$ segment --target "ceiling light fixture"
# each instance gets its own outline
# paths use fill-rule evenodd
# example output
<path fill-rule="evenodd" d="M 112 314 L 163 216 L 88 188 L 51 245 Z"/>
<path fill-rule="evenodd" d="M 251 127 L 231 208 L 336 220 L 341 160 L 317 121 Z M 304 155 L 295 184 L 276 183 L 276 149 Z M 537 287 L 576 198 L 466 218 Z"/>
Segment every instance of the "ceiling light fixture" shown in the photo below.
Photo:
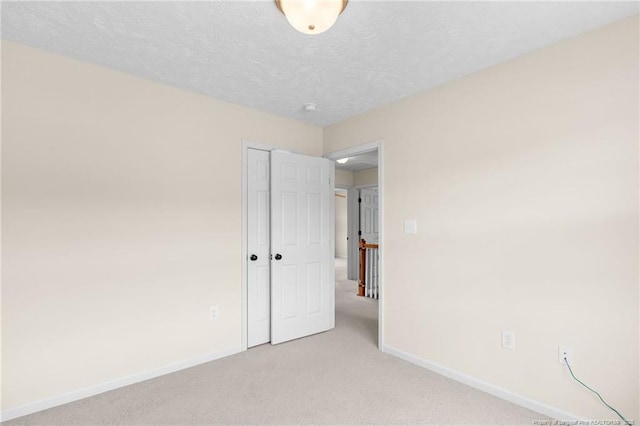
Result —
<path fill-rule="evenodd" d="M 338 17 L 346 7 L 348 0 L 275 0 L 277 6 L 294 28 L 303 33 L 312 35 L 321 33 L 329 29 L 336 21 Z"/>
<path fill-rule="evenodd" d="M 348 156 L 347 158 L 344 158 L 336 160 L 338 164 L 344 164 L 349 160 Z"/>

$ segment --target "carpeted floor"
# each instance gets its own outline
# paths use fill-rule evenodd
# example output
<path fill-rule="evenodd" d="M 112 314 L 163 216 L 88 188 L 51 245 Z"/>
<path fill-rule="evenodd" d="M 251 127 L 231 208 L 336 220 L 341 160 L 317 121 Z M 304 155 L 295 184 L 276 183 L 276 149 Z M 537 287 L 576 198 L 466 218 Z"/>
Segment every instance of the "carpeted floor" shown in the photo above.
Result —
<path fill-rule="evenodd" d="M 356 296 L 356 282 L 346 280 L 346 263 L 338 259 L 336 271 L 336 328 L 328 332 L 276 346 L 266 344 L 236 355 L 7 422 L 2 425 L 80 425 L 103 424 L 136 425 L 176 424 L 185 425 L 231 424 L 478 424 L 531 425 L 533 420 L 547 418 L 378 351 L 377 346 L 377 301 Z"/>

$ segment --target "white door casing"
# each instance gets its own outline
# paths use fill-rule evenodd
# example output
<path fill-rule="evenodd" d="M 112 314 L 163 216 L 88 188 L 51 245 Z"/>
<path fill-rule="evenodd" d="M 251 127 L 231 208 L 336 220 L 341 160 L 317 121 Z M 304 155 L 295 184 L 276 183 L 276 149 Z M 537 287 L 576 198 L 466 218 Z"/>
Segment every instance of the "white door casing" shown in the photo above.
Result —
<path fill-rule="evenodd" d="M 248 166 L 247 171 L 247 252 L 248 259 L 247 268 L 247 346 L 251 347 L 270 342 L 270 307 L 271 301 L 270 286 L 270 206 L 270 155 L 269 151 L 248 148 L 247 157 Z"/>
<path fill-rule="evenodd" d="M 334 237 L 334 182 L 334 163 L 327 159 L 275 151 L 271 151 L 271 343 L 275 344 L 332 329 L 335 324 Z"/>
<path fill-rule="evenodd" d="M 377 189 L 360 189 L 360 229 L 361 233 L 360 238 L 365 240 L 368 243 L 378 243 L 379 239 L 379 206 L 378 193 Z"/>

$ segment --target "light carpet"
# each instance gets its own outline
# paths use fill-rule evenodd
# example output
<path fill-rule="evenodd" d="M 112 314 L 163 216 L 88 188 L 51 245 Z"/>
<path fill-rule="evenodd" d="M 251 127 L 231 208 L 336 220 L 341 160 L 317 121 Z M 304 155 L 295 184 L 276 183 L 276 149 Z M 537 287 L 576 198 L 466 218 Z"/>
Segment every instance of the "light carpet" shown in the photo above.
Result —
<path fill-rule="evenodd" d="M 346 263 L 338 259 L 336 271 L 336 329 L 327 332 L 275 346 L 266 344 L 232 356 L 3 423 L 8 426 L 21 425 L 91 425 L 96 424 L 141 425 L 177 424 L 182 425 L 235 424 L 478 424 L 532 425 L 534 419 L 547 419 L 543 416 L 381 352 L 377 351 L 377 301 L 356 296 L 356 282 L 346 280 Z"/>

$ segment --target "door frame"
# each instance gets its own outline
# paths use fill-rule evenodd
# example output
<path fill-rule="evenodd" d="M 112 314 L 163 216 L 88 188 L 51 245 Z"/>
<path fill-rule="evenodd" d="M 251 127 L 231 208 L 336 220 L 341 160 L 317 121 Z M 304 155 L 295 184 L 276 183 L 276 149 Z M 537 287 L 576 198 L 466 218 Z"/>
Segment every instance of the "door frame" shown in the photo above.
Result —
<path fill-rule="evenodd" d="M 378 349 L 384 353 L 384 331 L 385 327 L 384 316 L 384 304 L 386 289 L 384 283 L 384 191 L 384 157 L 383 152 L 384 140 L 376 140 L 376 141 L 354 146 L 325 154 L 324 157 L 333 160 L 373 151 L 377 149 L 378 155 L 378 178 L 379 206 L 379 267 L 379 277 L 380 283 L 378 305 Z"/>

